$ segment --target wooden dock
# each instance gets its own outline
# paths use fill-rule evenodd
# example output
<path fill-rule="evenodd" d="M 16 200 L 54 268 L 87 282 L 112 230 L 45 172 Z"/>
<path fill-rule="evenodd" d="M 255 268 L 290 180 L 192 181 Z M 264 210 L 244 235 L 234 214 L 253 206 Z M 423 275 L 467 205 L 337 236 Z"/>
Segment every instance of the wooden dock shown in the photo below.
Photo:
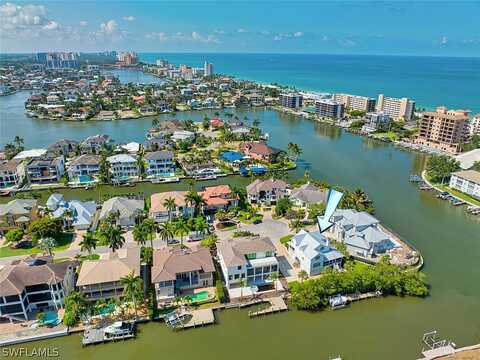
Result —
<path fill-rule="evenodd" d="M 252 311 L 248 313 L 248 314 L 250 318 L 265 315 L 281 312 L 288 310 L 288 307 L 283 298 L 279 297 L 268 298 L 267 300 L 269 304 L 267 308 L 257 311 Z"/>
<path fill-rule="evenodd" d="M 198 310 L 194 310 L 190 312 L 192 316 L 188 321 L 182 324 L 177 325 L 174 329 L 186 329 L 207 326 L 215 323 L 215 318 L 214 313 L 212 309 L 200 309 Z"/>
<path fill-rule="evenodd" d="M 348 294 L 347 297 L 348 302 L 350 302 L 367 299 L 370 298 L 379 297 L 383 294 L 379 291 L 375 291 L 377 292 L 372 292 L 360 294 Z"/>
<path fill-rule="evenodd" d="M 84 330 L 82 341 L 83 346 L 91 345 L 103 343 L 114 341 L 125 340 L 130 339 L 135 337 L 135 332 L 133 331 L 127 334 L 123 334 L 114 336 L 105 336 L 105 328 L 101 328 L 88 328 Z"/>

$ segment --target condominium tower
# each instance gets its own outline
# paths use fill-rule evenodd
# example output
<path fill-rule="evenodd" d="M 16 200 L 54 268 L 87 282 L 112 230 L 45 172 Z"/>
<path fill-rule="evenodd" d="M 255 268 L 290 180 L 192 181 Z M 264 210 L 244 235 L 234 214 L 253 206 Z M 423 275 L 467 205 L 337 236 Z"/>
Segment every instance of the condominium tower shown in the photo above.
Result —
<path fill-rule="evenodd" d="M 349 95 L 351 94 L 336 93 L 338 94 L 334 94 L 333 101 L 343 104 L 346 109 L 351 110 L 356 110 L 368 112 L 375 112 L 375 107 L 376 101 L 375 99 L 363 96 Z"/>
<path fill-rule="evenodd" d="M 285 107 L 292 108 L 298 108 L 302 107 L 303 100 L 303 96 L 299 94 L 295 94 L 292 93 L 288 94 L 281 94 L 280 97 L 280 104 Z"/>
<path fill-rule="evenodd" d="M 469 112 L 464 110 L 449 110 L 445 107 L 438 107 L 435 112 L 424 112 L 419 127 L 419 133 L 415 141 L 415 143 L 433 148 L 439 150 L 451 153 L 457 153 L 461 151 L 460 144 L 467 139 L 469 131 Z"/>
<path fill-rule="evenodd" d="M 344 105 L 330 100 L 320 100 L 315 102 L 315 106 L 317 115 L 321 117 L 325 117 L 330 118 L 337 119 L 339 120 L 343 118 L 344 112 Z"/>
<path fill-rule="evenodd" d="M 415 101 L 407 98 L 396 98 L 386 97 L 382 94 L 380 94 L 377 101 L 376 110 L 379 111 L 383 111 L 391 117 L 396 120 L 402 120 L 409 121 L 413 119 L 415 108 Z"/>

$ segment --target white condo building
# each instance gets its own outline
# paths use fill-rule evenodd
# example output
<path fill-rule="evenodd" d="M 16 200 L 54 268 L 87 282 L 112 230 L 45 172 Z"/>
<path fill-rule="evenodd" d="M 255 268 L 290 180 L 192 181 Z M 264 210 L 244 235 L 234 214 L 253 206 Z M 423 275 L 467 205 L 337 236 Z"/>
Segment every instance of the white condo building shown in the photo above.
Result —
<path fill-rule="evenodd" d="M 337 93 L 332 97 L 335 102 L 343 104 L 346 109 L 353 110 L 358 110 L 368 112 L 373 112 L 375 109 L 376 100 L 372 98 L 363 96 L 350 95 L 350 94 Z"/>
<path fill-rule="evenodd" d="M 412 120 L 414 115 L 415 107 L 415 101 L 407 98 L 398 98 L 386 97 L 382 94 L 380 94 L 377 103 L 376 108 L 377 112 L 383 111 L 394 119 L 396 120 L 401 119 L 408 121 Z"/>

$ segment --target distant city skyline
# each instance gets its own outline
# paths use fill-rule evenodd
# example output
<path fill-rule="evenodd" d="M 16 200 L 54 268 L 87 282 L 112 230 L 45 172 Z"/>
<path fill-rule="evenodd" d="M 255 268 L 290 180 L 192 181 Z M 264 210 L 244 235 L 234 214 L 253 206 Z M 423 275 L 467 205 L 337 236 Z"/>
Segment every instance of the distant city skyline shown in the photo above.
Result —
<path fill-rule="evenodd" d="M 0 6 L 0 53 L 27 53 L 43 51 L 73 51 L 92 52 L 108 50 L 147 52 L 190 52 L 287 53 L 318 53 L 341 54 L 440 56 L 480 56 L 480 32 L 478 28 L 478 15 L 480 11 L 480 1 L 401 1 L 382 2 L 364 1 L 308 1 L 304 2 L 282 1 L 273 2 L 269 1 L 253 2 L 245 1 L 207 2 L 152 2 L 107 1 L 101 2 L 27 1 L 2 2 Z"/>

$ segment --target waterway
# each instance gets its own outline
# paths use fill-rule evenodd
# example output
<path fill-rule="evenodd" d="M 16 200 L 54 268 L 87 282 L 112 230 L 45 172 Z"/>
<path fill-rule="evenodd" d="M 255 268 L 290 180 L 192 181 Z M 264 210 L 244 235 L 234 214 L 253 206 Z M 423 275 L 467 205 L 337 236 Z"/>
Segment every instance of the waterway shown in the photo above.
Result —
<path fill-rule="evenodd" d="M 234 310 L 217 313 L 218 324 L 207 328 L 174 333 L 168 330 L 160 322 L 141 325 L 137 340 L 88 348 L 81 348 L 79 335 L 28 344 L 28 348 L 46 345 L 59 348 L 61 358 L 80 359 L 104 358 L 129 359 L 136 357 L 148 358 L 165 356 L 172 360 L 181 360 L 194 357 L 198 359 L 300 359 L 327 359 L 339 354 L 345 359 L 415 359 L 421 349 L 421 337 L 424 332 L 435 329 L 461 346 L 480 341 L 480 219 L 467 215 L 462 208 L 450 206 L 448 202 L 436 199 L 433 194 L 420 192 L 408 179 L 410 173 L 418 173 L 424 166 L 426 157 L 421 154 L 400 150 L 391 145 L 359 137 L 330 126 L 268 110 L 238 111 L 239 118 L 258 118 L 264 131 L 269 133 L 271 145 L 285 149 L 289 141 L 300 144 L 303 150 L 299 165 L 293 176 L 300 176 L 308 167 L 312 176 L 351 188 L 362 187 L 374 200 L 378 218 L 420 250 L 427 261 L 424 270 L 432 287 L 430 296 L 425 299 L 391 297 L 364 301 L 344 310 L 313 313 L 293 311 L 257 319 L 249 319 L 246 311 Z M 141 140 L 152 119 L 88 123 L 68 123 L 45 121 L 23 118 L 20 104 L 23 94 L 0 98 L 0 138 L 2 145 L 17 135 L 24 138 L 27 147 L 43 147 L 62 137 L 81 139 L 94 133 L 109 133 L 116 141 Z M 120 188 L 102 187 L 102 192 L 142 192 L 147 195 L 153 192 L 182 187 L 186 184 L 172 184 L 158 185 L 144 184 L 134 188 Z M 81 190 L 68 192 L 68 197 L 97 198 L 103 194 Z M 212 112 L 177 113 L 176 118 L 201 119 Z M 219 180 L 244 184 L 246 179 L 228 178 Z"/>

